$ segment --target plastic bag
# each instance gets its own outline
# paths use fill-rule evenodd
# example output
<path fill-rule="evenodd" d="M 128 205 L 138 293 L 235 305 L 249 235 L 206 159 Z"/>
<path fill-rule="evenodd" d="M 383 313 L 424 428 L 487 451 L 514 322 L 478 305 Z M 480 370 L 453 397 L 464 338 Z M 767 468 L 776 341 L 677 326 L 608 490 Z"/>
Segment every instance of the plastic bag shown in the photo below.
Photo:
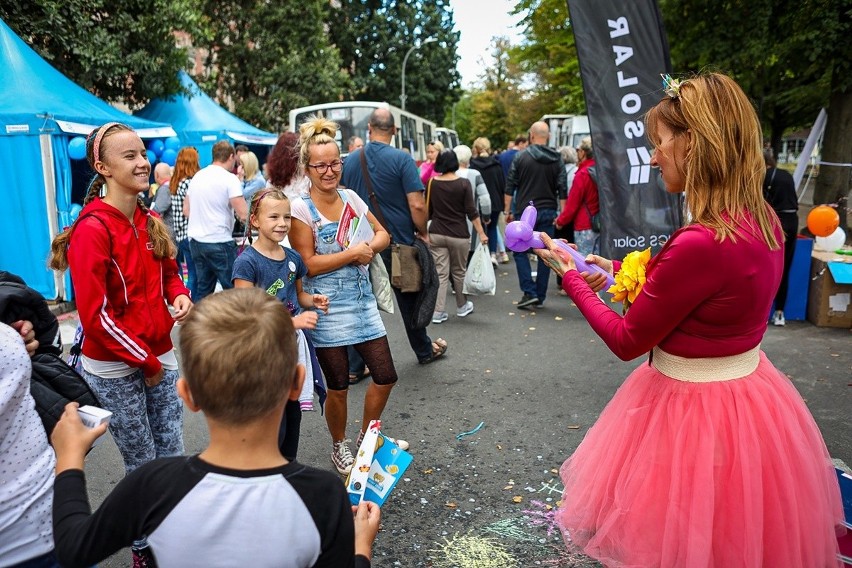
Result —
<path fill-rule="evenodd" d="M 488 249 L 486 245 L 480 244 L 475 251 L 472 257 L 465 276 L 463 288 L 463 293 L 473 295 L 494 295 L 496 291 L 496 278 Z"/>
<path fill-rule="evenodd" d="M 387 270 L 381 256 L 377 254 L 375 254 L 369 266 L 369 275 L 372 287 L 376 300 L 378 309 L 387 313 L 394 314 L 393 294 Z"/>

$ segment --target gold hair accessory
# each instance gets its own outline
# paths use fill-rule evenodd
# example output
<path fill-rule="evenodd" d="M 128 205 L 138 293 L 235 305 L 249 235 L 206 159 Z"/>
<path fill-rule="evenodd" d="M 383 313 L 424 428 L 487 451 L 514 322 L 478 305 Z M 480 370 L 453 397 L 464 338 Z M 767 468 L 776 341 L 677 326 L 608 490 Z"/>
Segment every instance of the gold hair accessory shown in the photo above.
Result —
<path fill-rule="evenodd" d="M 661 74 L 663 81 L 663 86 L 665 93 L 671 98 L 676 100 L 679 96 L 679 91 L 684 82 L 683 80 L 679 79 L 672 78 L 670 74 Z"/>

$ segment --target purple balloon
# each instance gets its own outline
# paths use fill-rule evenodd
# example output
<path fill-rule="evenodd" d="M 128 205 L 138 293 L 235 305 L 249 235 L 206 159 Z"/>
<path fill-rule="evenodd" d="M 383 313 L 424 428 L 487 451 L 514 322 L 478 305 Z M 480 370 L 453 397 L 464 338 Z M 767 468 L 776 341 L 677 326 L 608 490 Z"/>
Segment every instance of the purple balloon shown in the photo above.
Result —
<path fill-rule="evenodd" d="M 523 252 L 533 248 L 542 249 L 546 247 L 540 237 L 541 233 L 533 230 L 537 216 L 537 212 L 533 205 L 529 205 L 524 211 L 520 220 L 509 223 L 505 230 L 505 244 L 507 248 L 515 252 Z M 614 283 L 614 277 L 597 265 L 586 263 L 583 255 L 563 242 L 558 240 L 554 242 L 572 257 L 579 272 L 596 272 L 606 276 L 607 287 Z"/>
<path fill-rule="evenodd" d="M 508 224 L 505 231 L 505 243 L 507 248 L 516 252 L 522 252 L 532 248 L 543 248 L 544 246 L 542 241 L 534 232 L 530 226 L 521 221 L 515 221 Z"/>
<path fill-rule="evenodd" d="M 537 211 L 535 207 L 531 204 L 524 209 L 521 218 L 521 222 L 522 222 L 531 228 L 531 231 L 535 226 L 537 218 Z"/>

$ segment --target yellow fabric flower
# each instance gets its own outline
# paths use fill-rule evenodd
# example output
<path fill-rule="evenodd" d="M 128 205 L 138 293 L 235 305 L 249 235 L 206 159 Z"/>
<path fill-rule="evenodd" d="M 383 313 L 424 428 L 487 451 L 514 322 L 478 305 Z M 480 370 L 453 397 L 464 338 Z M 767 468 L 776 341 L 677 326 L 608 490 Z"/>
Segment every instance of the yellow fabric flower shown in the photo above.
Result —
<path fill-rule="evenodd" d="M 626 255 L 624 259 L 620 270 L 615 276 L 615 282 L 607 291 L 613 295 L 612 302 L 624 302 L 624 311 L 633 303 L 640 292 L 646 281 L 646 269 L 651 257 L 651 249 L 648 248 L 643 251 L 634 251 Z"/>

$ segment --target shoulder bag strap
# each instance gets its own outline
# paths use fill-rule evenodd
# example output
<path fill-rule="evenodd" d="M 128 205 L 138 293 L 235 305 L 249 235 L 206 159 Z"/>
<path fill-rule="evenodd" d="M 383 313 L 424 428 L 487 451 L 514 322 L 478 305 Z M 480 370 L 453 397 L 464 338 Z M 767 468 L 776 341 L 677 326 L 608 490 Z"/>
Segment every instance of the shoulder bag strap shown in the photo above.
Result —
<path fill-rule="evenodd" d="M 426 195 L 426 202 L 425 200 L 427 216 L 429 213 L 429 207 L 431 191 L 431 187 L 433 178 L 430 178 L 428 181 Z"/>
<path fill-rule="evenodd" d="M 379 222 L 385 229 L 389 231 L 388 226 L 383 216 L 374 191 L 368 169 L 366 158 L 366 145 L 360 149 L 359 154 L 363 178 L 366 184 L 371 204 L 373 208 L 373 212 Z"/>

